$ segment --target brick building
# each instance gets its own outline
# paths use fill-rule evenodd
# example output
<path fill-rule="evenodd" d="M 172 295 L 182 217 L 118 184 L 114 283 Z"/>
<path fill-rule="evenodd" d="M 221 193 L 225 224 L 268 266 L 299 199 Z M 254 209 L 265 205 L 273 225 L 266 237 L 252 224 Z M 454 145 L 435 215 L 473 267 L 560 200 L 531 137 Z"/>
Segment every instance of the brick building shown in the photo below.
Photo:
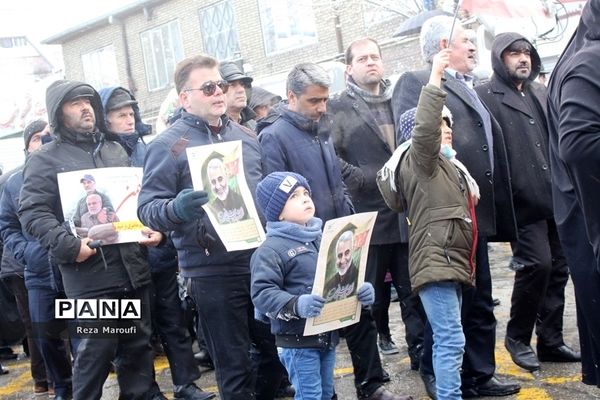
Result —
<path fill-rule="evenodd" d="M 295 63 L 307 61 L 318 62 L 342 59 L 345 47 L 354 39 L 365 36 L 373 37 L 381 43 L 388 76 L 422 66 L 417 36 L 393 40 L 392 35 L 400 22 L 420 11 L 414 5 L 406 6 L 389 1 L 347 0 L 138 0 L 108 14 L 86 23 L 66 30 L 47 39 L 42 43 L 62 45 L 66 78 L 86 81 L 98 88 L 110 85 L 121 85 L 130 88 L 135 94 L 146 119 L 151 120 L 156 116 L 161 102 L 173 86 L 173 73 L 176 63 L 185 57 L 200 53 L 209 54 L 219 59 L 239 62 L 247 73 L 258 79 L 280 73 L 286 73 Z M 396 9 L 381 4 L 395 4 Z"/>

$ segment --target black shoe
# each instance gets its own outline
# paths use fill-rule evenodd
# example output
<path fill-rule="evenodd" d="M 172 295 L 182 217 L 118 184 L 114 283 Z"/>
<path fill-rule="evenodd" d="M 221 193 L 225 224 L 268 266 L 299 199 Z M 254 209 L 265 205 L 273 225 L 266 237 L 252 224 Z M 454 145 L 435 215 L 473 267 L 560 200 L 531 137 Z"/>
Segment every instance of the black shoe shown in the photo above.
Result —
<path fill-rule="evenodd" d="M 380 335 L 379 338 L 378 343 L 378 347 L 381 354 L 386 355 L 396 354 L 400 352 L 399 351 L 396 345 L 393 341 L 390 335 Z"/>
<path fill-rule="evenodd" d="M 501 382 L 493 375 L 488 381 L 482 384 L 462 391 L 463 398 L 471 398 L 489 396 L 494 396 L 494 397 L 511 395 L 520 392 L 521 387 L 518 383 L 512 382 Z"/>
<path fill-rule="evenodd" d="M 9 369 L 8 369 L 4 367 L 0 364 L 0 375 L 4 375 L 9 373 Z"/>
<path fill-rule="evenodd" d="M 293 398 L 295 395 L 295 388 L 290 384 L 286 384 L 288 385 L 281 386 L 275 393 L 275 398 Z"/>
<path fill-rule="evenodd" d="M 413 349 L 409 349 L 408 354 L 409 354 L 411 370 L 416 371 L 418 371 L 420 367 L 420 363 L 424 349 L 422 344 L 417 344 Z"/>
<path fill-rule="evenodd" d="M 201 349 L 199 352 L 194 354 L 194 357 L 197 363 L 201 366 L 208 369 L 214 370 L 214 365 L 210 355 L 206 349 Z"/>
<path fill-rule="evenodd" d="M 384 383 L 390 382 L 391 380 L 391 378 L 389 374 L 386 370 L 382 369 L 382 374 L 381 381 Z"/>
<path fill-rule="evenodd" d="M 168 399 L 163 393 L 159 391 L 160 392 L 155 393 L 150 396 L 150 400 L 168 400 Z"/>
<path fill-rule="evenodd" d="M 72 400 L 73 398 L 71 390 L 67 390 L 67 392 L 60 393 L 56 393 L 55 397 L 54 395 L 54 400 Z"/>
<path fill-rule="evenodd" d="M 509 353 L 514 363 L 522 368 L 531 372 L 536 371 L 540 369 L 540 365 L 537 357 L 532 348 L 524 343 L 514 339 L 507 337 L 505 339 L 505 346 Z"/>
<path fill-rule="evenodd" d="M 179 399 L 186 400 L 206 400 L 214 398 L 216 395 L 210 392 L 205 392 L 199 388 L 193 383 L 188 384 L 180 386 L 176 386 L 176 390 L 174 392 L 174 399 L 179 400 Z"/>
<path fill-rule="evenodd" d="M 361 400 L 413 400 L 412 396 L 398 395 L 393 393 L 381 386 L 377 389 L 371 395 L 364 397 L 360 397 Z"/>
<path fill-rule="evenodd" d="M 423 382 L 426 392 L 430 399 L 434 400 L 438 400 L 437 399 L 436 380 L 435 375 L 426 373 L 421 369 L 419 369 L 419 374 Z"/>
<path fill-rule="evenodd" d="M 551 348 L 543 345 L 537 345 L 538 357 L 540 361 L 549 362 L 581 362 L 581 354 L 565 344 L 555 347 Z"/>

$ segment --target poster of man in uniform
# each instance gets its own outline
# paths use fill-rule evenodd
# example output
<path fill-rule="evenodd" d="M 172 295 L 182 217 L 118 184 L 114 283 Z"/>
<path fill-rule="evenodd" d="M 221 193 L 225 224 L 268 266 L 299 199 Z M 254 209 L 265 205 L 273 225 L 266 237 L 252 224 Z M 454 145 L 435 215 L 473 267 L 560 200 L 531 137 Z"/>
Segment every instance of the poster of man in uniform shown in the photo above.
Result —
<path fill-rule="evenodd" d="M 137 217 L 137 200 L 141 185 L 142 169 L 131 167 L 115 167 L 111 168 L 100 168 L 67 172 L 57 175 L 62 208 L 64 217 L 73 234 L 81 238 L 88 237 L 94 240 L 101 240 L 103 245 L 131 242 L 136 242 L 144 238 L 144 227 Z"/>
<path fill-rule="evenodd" d="M 360 317 L 360 304 L 357 297 L 357 290 L 364 282 L 369 245 L 374 224 L 378 212 L 366 212 L 331 220 L 325 224 L 318 256 L 318 261 L 312 293 L 322 296 L 326 301 L 321 314 L 314 318 L 307 318 L 304 335 L 313 335 L 345 327 L 357 323 Z"/>
<path fill-rule="evenodd" d="M 208 203 L 203 206 L 215 230 L 228 251 L 244 250 L 258 247 L 265 240 L 265 234 L 254 203 L 252 195 L 245 179 L 243 163 L 242 144 L 241 140 L 194 147 L 186 149 L 194 189 L 207 191 L 209 198 Z"/>

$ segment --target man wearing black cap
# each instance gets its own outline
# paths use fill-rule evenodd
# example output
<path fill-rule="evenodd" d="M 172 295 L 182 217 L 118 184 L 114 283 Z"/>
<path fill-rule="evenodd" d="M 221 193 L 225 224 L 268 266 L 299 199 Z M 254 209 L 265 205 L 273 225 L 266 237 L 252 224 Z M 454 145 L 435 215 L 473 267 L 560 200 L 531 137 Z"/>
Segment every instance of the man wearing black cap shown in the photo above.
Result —
<path fill-rule="evenodd" d="M 227 105 L 226 115 L 234 121 L 254 131 L 256 127 L 256 115 L 248 105 L 248 100 L 252 86 L 253 78 L 243 74 L 239 67 L 233 61 L 220 64 L 219 70 L 221 77 L 229 83 L 229 89 L 225 94 Z"/>
<path fill-rule="evenodd" d="M 127 243 L 105 246 L 97 250 L 89 246 L 93 238 L 79 238 L 67 228 L 61 206 L 57 177 L 58 173 L 105 167 L 128 167 L 129 160 L 121 145 L 107 138 L 99 94 L 89 85 L 77 81 L 59 80 L 48 86 L 46 100 L 51 129 L 56 139 L 30 156 L 24 169 L 19 214 L 24 231 L 37 239 L 59 266 L 67 296 L 72 299 L 131 299 L 140 301 L 141 318 L 126 320 L 76 320 L 74 324 L 81 335 L 73 370 L 73 395 L 75 399 L 99 399 L 112 362 L 115 359 L 121 398 L 133 399 L 146 398 L 151 386 L 153 373 L 152 352 L 149 344 L 150 332 L 149 290 L 150 272 L 140 244 L 156 247 L 162 239 L 162 234 L 150 230 L 148 238 L 136 243 Z M 117 330 L 106 333 L 105 328 Z"/>

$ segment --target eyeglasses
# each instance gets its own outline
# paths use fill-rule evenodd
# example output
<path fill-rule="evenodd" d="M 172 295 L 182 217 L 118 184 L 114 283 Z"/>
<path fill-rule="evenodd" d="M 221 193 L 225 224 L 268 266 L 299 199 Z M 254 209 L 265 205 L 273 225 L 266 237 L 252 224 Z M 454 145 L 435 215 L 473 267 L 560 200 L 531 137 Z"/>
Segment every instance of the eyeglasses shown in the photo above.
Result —
<path fill-rule="evenodd" d="M 193 88 L 185 89 L 186 92 L 197 90 L 201 90 L 205 96 L 211 96 L 215 93 L 217 86 L 221 89 L 223 93 L 227 92 L 229 88 L 229 83 L 223 79 L 218 81 L 208 81 L 203 84 L 200 88 Z"/>

